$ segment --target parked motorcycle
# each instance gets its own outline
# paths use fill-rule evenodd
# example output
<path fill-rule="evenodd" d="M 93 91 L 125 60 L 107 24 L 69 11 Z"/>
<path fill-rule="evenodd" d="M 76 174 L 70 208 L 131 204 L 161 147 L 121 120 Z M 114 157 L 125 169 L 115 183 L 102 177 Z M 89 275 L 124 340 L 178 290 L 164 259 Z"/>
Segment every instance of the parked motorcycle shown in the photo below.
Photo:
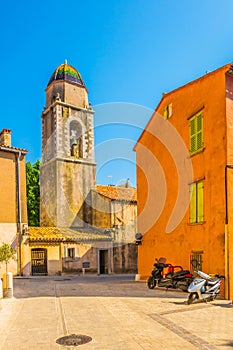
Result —
<path fill-rule="evenodd" d="M 147 281 L 147 285 L 149 289 L 153 289 L 157 286 L 158 287 L 163 287 L 167 289 L 169 288 L 180 289 L 186 292 L 191 282 L 193 277 L 189 270 L 185 270 L 180 266 L 175 266 L 166 263 L 166 259 L 164 258 L 156 259 L 157 262 L 154 264 L 154 268 L 151 273 Z M 168 267 L 168 273 L 166 273 L 164 277 L 163 275 L 163 270 Z"/>
<path fill-rule="evenodd" d="M 225 277 L 224 276 L 220 276 L 216 274 L 214 278 L 205 273 L 201 271 L 197 270 L 196 273 L 197 273 L 199 277 L 197 277 L 193 280 L 188 288 L 188 292 L 190 293 L 188 297 L 187 303 L 190 304 L 194 302 L 196 300 L 212 301 L 219 295 L 220 291 L 221 279 L 222 281 Z"/>

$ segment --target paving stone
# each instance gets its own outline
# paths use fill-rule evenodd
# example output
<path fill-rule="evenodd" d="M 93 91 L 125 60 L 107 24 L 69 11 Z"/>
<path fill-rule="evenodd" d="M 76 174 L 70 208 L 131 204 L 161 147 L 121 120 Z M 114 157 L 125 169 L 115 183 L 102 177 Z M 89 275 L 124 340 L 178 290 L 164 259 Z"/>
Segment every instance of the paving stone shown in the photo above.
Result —
<path fill-rule="evenodd" d="M 51 277 L 22 279 L 18 278 L 14 279 L 14 298 L 8 299 L 3 299 L 0 314 L 0 349 L 5 350 L 44 350 L 66 349 L 75 347 L 65 347 L 56 343 L 57 339 L 65 335 L 74 334 L 86 335 L 93 339 L 90 343 L 79 345 L 79 348 L 86 350 L 147 350 L 165 348 L 169 350 L 221 349 L 225 350 L 232 349 L 233 341 L 232 331 L 233 327 L 233 309 L 228 301 L 219 299 L 211 303 L 206 304 L 186 305 L 187 294 L 183 293 L 156 289 L 151 291 L 146 287 L 146 283 L 134 281 L 133 276 L 74 276 L 69 276 L 69 279 Z"/>

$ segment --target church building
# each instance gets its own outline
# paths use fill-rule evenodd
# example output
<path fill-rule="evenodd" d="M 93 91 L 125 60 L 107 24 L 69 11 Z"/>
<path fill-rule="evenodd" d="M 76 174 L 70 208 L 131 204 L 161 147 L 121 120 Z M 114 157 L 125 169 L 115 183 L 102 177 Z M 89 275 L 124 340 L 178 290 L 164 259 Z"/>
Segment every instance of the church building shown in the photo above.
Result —
<path fill-rule="evenodd" d="M 136 189 L 128 186 L 106 186 L 96 185 L 96 168 L 94 148 L 94 111 L 88 100 L 88 91 L 81 76 L 77 70 L 65 62 L 56 69 L 49 80 L 46 90 L 46 104 L 41 116 L 42 120 L 42 161 L 40 173 L 41 202 L 40 217 L 40 227 L 30 227 L 25 242 L 24 266 L 23 274 L 59 274 L 65 272 L 73 272 L 88 271 L 99 274 L 106 273 L 137 273 L 137 248 L 134 243 L 136 231 L 136 222 L 137 208 Z"/>

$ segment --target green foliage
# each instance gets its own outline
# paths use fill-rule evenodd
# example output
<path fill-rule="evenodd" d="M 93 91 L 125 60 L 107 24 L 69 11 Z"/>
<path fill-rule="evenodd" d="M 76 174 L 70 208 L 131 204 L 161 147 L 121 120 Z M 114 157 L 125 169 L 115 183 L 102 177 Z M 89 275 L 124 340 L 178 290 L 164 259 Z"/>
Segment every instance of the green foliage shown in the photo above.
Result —
<path fill-rule="evenodd" d="M 37 160 L 33 165 L 29 162 L 26 163 L 26 177 L 27 199 L 28 221 L 29 226 L 39 226 L 40 218 L 40 163 L 41 165 L 40 160 Z"/>
<path fill-rule="evenodd" d="M 6 266 L 6 274 L 7 272 L 7 265 L 10 259 L 11 261 L 11 259 L 15 260 L 15 256 L 16 252 L 9 244 L 3 243 L 3 244 L 0 248 L 0 263 L 3 262 L 5 262 Z"/>

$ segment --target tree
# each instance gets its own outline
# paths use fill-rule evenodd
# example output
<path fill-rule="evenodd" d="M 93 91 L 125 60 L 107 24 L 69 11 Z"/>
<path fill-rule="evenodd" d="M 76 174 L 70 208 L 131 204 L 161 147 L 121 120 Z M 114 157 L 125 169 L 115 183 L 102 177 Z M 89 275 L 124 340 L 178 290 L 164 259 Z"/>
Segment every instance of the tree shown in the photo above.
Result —
<path fill-rule="evenodd" d="M 5 262 L 6 266 L 6 275 L 7 273 L 7 267 L 9 260 L 13 259 L 14 260 L 15 260 L 15 256 L 16 252 L 9 244 L 3 243 L 3 244 L 0 248 L 0 263 L 3 262 Z"/>
<path fill-rule="evenodd" d="M 33 165 L 29 162 L 26 163 L 26 177 L 27 199 L 28 222 L 29 226 L 39 226 L 40 218 L 40 165 L 41 163 L 39 159 L 33 164 Z"/>

